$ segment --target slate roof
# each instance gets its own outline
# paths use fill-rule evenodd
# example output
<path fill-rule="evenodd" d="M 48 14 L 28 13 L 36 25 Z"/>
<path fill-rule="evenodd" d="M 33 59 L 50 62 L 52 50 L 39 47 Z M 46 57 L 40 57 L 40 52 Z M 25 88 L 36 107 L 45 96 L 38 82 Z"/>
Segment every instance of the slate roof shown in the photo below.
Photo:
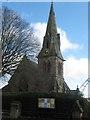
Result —
<path fill-rule="evenodd" d="M 25 87 L 28 83 L 30 85 L 29 88 L 31 88 L 32 92 L 34 88 L 35 90 L 35 87 L 36 83 L 35 85 L 37 78 L 38 80 L 38 72 L 37 68 L 38 70 L 38 65 L 34 62 L 26 58 L 28 57 L 24 56 L 21 62 L 13 75 L 10 80 L 8 85 L 3 88 L 3 91 L 8 92 L 8 91 L 13 92 L 13 90 L 18 91 L 19 86 L 18 86 L 19 84 L 22 90 L 25 89 L 23 90 L 27 89 Z M 30 92 L 30 89 L 29 90 Z"/>
<path fill-rule="evenodd" d="M 41 92 L 39 91 L 45 92 L 46 90 L 46 93 L 49 88 L 47 87 L 50 86 L 51 83 L 49 83 L 51 82 L 46 80 L 49 80 L 45 77 L 47 76 L 42 76 L 41 73 L 39 77 L 39 75 L 38 64 L 34 62 L 27 58 L 27 56 L 24 56 L 21 62 L 15 72 L 11 78 L 9 82 L 9 84 L 2 88 L 3 92 L 14 92 L 12 91 L 16 92 L 20 91 L 20 88 L 22 92 L 27 91 L 32 92 L 32 91 L 36 92 L 34 91 L 38 92 L 36 91 Z M 64 87 L 69 90 L 70 90 L 70 89 L 65 81 L 64 82 Z M 28 86 L 28 91 L 27 89 Z M 46 83 L 48 82 L 48 84 Z"/>

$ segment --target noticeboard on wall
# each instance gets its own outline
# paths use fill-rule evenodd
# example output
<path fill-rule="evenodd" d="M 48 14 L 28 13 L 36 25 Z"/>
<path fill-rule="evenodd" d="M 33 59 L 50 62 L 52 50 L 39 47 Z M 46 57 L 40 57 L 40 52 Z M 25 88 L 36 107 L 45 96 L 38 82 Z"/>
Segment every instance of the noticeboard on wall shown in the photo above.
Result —
<path fill-rule="evenodd" d="M 38 98 L 38 108 L 49 108 L 54 109 L 55 107 L 55 99 L 53 98 Z"/>

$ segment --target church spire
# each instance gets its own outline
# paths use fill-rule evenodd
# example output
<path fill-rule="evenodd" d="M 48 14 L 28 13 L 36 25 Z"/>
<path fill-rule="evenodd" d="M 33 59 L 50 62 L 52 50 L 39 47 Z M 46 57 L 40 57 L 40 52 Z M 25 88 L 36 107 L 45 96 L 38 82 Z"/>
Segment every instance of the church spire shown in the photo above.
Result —
<path fill-rule="evenodd" d="M 62 54 L 61 55 L 60 44 L 60 34 L 57 34 L 57 28 L 56 23 L 54 10 L 53 3 L 52 1 L 51 5 L 49 15 L 46 31 L 45 35 L 43 39 L 43 46 L 38 56 L 38 66 L 39 64 L 38 68 L 40 71 L 39 70 L 39 75 L 45 76 L 45 78 L 46 79 L 42 80 L 42 87 L 44 83 L 45 89 L 46 89 L 51 92 L 53 91 L 56 92 L 63 92 L 64 88 L 64 84 L 63 71 L 63 64 L 64 60 Z"/>
<path fill-rule="evenodd" d="M 49 15 L 47 26 L 46 30 L 46 34 L 45 34 L 43 43 L 43 47 L 38 56 L 38 57 L 42 58 L 40 57 L 49 56 L 47 57 L 53 56 L 57 56 L 61 59 L 63 60 L 63 59 L 60 49 L 60 34 L 57 34 L 57 30 L 55 16 L 53 4 L 53 2 L 51 2 L 51 5 Z"/>
<path fill-rule="evenodd" d="M 54 34 L 57 34 L 57 30 L 56 26 L 55 15 L 53 6 L 53 2 L 52 1 L 51 6 L 49 16 L 48 22 L 47 26 L 46 35 L 50 34 L 52 36 L 57 36 Z"/>

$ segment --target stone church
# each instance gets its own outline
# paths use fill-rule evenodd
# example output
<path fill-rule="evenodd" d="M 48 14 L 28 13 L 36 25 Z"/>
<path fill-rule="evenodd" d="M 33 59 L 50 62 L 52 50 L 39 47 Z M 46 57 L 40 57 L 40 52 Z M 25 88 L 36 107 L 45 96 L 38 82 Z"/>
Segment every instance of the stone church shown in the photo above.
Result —
<path fill-rule="evenodd" d="M 9 91 L 13 92 L 14 89 L 14 92 L 24 91 L 35 92 L 35 91 L 42 92 L 65 92 L 70 89 L 69 88 L 64 80 L 63 71 L 63 64 L 65 60 L 64 59 L 61 52 L 60 45 L 61 47 L 60 38 L 60 34 L 57 33 L 57 28 L 55 19 L 55 15 L 53 6 L 53 2 L 51 5 L 49 17 L 47 25 L 45 37 L 44 35 L 43 40 L 43 46 L 40 52 L 37 57 L 38 57 L 38 64 L 29 60 L 26 56 L 25 56 L 20 64 L 9 82 L 9 85 L 4 88 L 5 91 Z"/>
<path fill-rule="evenodd" d="M 61 52 L 60 45 L 61 47 L 60 38 L 60 34 L 57 33 L 57 29 L 54 10 L 53 5 L 51 2 L 51 6 L 45 35 L 43 38 L 43 44 L 42 48 L 37 57 L 38 59 L 38 64 L 32 61 L 25 56 L 24 56 L 22 60 L 9 82 L 9 84 L 2 88 L 2 120 L 58 120 L 56 119 L 63 120 L 73 120 L 77 119 L 82 120 L 89 118 L 87 116 L 88 111 L 86 107 L 86 100 L 82 98 L 79 94 L 79 89 L 74 90 L 70 90 L 64 79 L 63 72 L 63 65 L 65 60 L 64 59 Z"/>

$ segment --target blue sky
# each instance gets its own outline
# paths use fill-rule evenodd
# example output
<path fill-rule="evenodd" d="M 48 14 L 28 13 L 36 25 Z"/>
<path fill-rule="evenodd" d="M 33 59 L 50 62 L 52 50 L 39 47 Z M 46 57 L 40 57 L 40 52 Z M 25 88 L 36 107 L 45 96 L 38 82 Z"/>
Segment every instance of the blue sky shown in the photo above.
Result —
<path fill-rule="evenodd" d="M 54 8 L 57 26 L 59 31 L 61 35 L 62 51 L 64 57 L 66 61 L 64 67 L 64 74 L 66 82 L 67 82 L 71 89 L 75 89 L 78 84 L 80 88 L 80 86 L 87 78 L 88 72 L 87 67 L 88 61 L 87 63 L 88 57 L 88 3 L 86 2 L 58 2 L 54 3 Z M 40 39 L 41 42 L 44 39 L 42 38 L 45 34 L 45 29 L 48 19 L 50 7 L 50 2 L 9 2 L 3 2 L 2 5 L 4 5 L 13 10 L 29 23 L 33 25 L 36 34 Z"/>
<path fill-rule="evenodd" d="M 87 49 L 88 43 L 88 3 L 82 2 L 83 3 L 73 2 L 58 2 L 54 3 L 54 5 L 56 20 L 57 26 L 64 30 L 67 34 L 68 39 L 73 42 L 81 44 L 85 45 L 84 46 L 83 51 L 78 51 L 78 55 L 77 52 L 73 51 L 75 55 L 78 59 L 79 58 L 83 56 L 83 57 L 87 57 L 87 55 L 88 47 Z M 11 2 L 5 2 L 7 3 L 3 3 L 3 5 L 7 6 L 11 9 L 12 9 L 16 12 L 28 22 L 31 23 L 43 22 L 47 22 L 49 13 L 50 5 L 50 3 L 48 2 L 25 2 L 15 2 L 9 3 Z M 73 54 L 71 50 L 70 52 Z"/>

